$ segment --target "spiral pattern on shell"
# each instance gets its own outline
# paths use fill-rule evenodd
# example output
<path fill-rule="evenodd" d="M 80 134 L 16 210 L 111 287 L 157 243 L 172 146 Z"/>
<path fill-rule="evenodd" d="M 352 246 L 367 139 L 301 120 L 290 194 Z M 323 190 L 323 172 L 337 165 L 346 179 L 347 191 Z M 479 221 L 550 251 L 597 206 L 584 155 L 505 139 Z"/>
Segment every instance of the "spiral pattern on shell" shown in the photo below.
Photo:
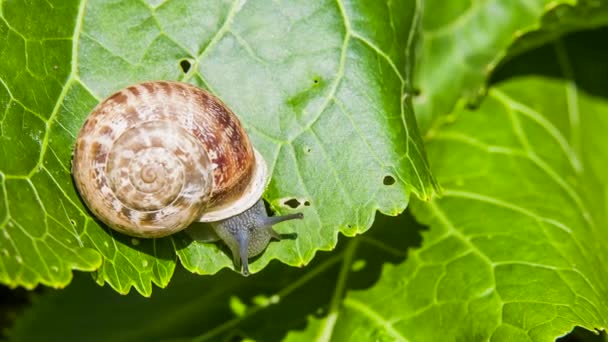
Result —
<path fill-rule="evenodd" d="M 220 100 L 203 90 L 185 83 L 157 81 L 143 83 L 125 88 L 102 101 L 90 114 L 80 132 L 74 149 L 73 172 L 75 183 L 84 201 L 92 212 L 108 226 L 133 236 L 148 237 L 166 236 L 182 229 L 201 217 L 205 210 L 228 205 L 252 184 L 256 163 L 253 148 L 238 119 Z"/>

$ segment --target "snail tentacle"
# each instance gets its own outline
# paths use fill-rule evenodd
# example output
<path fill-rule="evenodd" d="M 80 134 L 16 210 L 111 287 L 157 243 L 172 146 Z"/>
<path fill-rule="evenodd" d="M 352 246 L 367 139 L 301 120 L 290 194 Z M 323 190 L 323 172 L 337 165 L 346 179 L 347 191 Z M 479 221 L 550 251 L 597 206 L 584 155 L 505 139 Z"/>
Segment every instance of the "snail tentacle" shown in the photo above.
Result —
<path fill-rule="evenodd" d="M 280 234 L 273 229 L 272 226 L 284 221 L 303 218 L 302 213 L 279 216 L 268 217 L 262 200 L 259 200 L 253 207 L 240 214 L 224 220 L 216 222 L 212 222 L 211 224 L 216 233 L 230 249 L 233 256 L 235 267 L 241 270 L 242 274 L 246 276 L 249 274 L 248 259 L 261 253 L 267 246 L 271 238 L 279 240 L 294 238 L 294 234 Z"/>

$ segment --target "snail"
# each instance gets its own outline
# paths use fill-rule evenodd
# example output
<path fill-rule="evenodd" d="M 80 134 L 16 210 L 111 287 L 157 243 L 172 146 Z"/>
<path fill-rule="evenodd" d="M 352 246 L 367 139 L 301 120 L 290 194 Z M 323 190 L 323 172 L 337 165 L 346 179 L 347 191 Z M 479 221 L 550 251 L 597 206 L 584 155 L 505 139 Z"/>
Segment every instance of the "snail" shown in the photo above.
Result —
<path fill-rule="evenodd" d="M 196 222 L 209 222 L 214 232 L 230 248 L 235 265 L 245 276 L 249 274 L 248 259 L 261 253 L 272 238 L 279 239 L 287 238 L 272 229 L 273 225 L 283 221 L 303 218 L 301 213 L 271 217 L 267 215 L 262 198 L 268 177 L 266 164 L 260 153 L 254 149 L 238 118 L 221 100 L 204 90 L 186 83 L 163 81 L 139 83 L 120 90 L 99 103 L 88 116 L 77 137 L 73 152 L 72 171 L 75 185 L 84 203 L 95 216 L 112 229 L 131 236 L 146 238 L 164 237 L 182 230 Z"/>

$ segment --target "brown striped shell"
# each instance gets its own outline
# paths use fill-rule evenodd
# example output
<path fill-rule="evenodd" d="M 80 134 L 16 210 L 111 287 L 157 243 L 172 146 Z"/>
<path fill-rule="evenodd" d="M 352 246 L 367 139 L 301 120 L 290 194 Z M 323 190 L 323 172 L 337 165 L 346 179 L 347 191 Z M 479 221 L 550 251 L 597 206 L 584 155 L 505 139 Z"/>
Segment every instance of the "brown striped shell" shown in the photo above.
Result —
<path fill-rule="evenodd" d="M 240 213 L 250 208 L 260 199 L 266 183 L 266 165 L 260 154 L 253 147 L 236 115 L 216 97 L 201 89 L 187 83 L 158 81 L 141 83 L 121 90 L 101 102 L 89 115 L 77 138 L 74 151 L 72 170 L 76 186 L 88 208 L 105 224 L 128 235 L 143 237 L 162 237 L 183 229 L 195 221 L 219 221 Z"/>

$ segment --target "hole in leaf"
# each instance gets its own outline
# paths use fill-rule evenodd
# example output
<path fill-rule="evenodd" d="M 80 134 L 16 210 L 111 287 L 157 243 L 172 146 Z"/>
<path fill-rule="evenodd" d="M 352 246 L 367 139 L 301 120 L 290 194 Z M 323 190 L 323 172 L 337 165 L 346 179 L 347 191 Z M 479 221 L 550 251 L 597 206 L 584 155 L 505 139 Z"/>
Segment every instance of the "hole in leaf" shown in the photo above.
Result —
<path fill-rule="evenodd" d="M 476 110 L 478 106 L 478 104 L 470 102 L 469 101 L 466 105 L 466 109 L 471 110 Z"/>
<path fill-rule="evenodd" d="M 479 108 L 484 97 L 486 96 L 487 92 L 485 89 L 480 89 L 474 96 L 467 101 L 466 108 L 469 110 L 475 110 Z"/>
<path fill-rule="evenodd" d="M 76 221 L 74 219 L 70 219 L 70 222 L 72 226 L 76 226 Z"/>
<path fill-rule="evenodd" d="M 184 59 L 179 62 L 180 67 L 183 72 L 184 73 L 188 73 L 192 65 L 190 61 L 186 59 Z"/>
<path fill-rule="evenodd" d="M 309 201 L 305 201 L 304 204 L 304 206 L 310 206 L 310 202 Z"/>
<path fill-rule="evenodd" d="M 294 209 L 298 208 L 301 204 L 301 202 L 294 198 L 293 198 L 284 202 L 284 204 L 288 206 L 293 209 Z"/>
<path fill-rule="evenodd" d="M 304 150 L 306 153 L 311 153 L 312 149 L 309 147 L 305 147 Z"/>
<path fill-rule="evenodd" d="M 420 96 L 421 94 L 421 90 L 419 89 L 413 89 L 412 92 L 413 95 L 416 96 Z"/>
<path fill-rule="evenodd" d="M 395 182 L 395 178 L 389 175 L 386 175 L 383 180 L 383 184 L 388 186 L 389 185 L 393 185 Z"/>
<path fill-rule="evenodd" d="M 314 85 L 315 84 L 319 84 L 320 82 L 319 78 L 317 77 L 316 76 L 313 80 Z"/>

